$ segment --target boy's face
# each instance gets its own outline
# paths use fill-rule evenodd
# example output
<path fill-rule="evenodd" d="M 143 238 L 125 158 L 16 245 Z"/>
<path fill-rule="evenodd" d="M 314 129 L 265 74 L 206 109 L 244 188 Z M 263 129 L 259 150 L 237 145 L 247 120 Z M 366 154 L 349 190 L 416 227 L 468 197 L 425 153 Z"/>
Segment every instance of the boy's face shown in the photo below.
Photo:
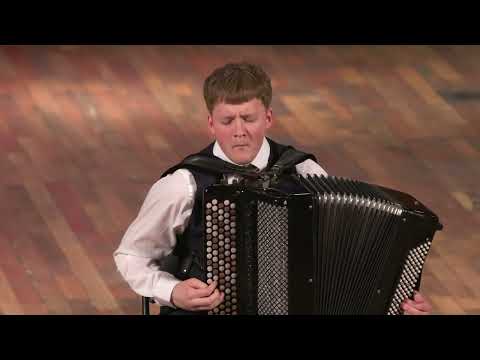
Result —
<path fill-rule="evenodd" d="M 232 161 L 238 164 L 249 164 L 256 156 L 261 147 L 266 131 L 272 126 L 272 112 L 271 108 L 267 109 L 260 100 L 255 98 L 247 102 L 235 105 L 233 104 L 220 103 L 216 105 L 208 118 L 208 123 L 209 129 L 216 139 L 224 152 Z"/>

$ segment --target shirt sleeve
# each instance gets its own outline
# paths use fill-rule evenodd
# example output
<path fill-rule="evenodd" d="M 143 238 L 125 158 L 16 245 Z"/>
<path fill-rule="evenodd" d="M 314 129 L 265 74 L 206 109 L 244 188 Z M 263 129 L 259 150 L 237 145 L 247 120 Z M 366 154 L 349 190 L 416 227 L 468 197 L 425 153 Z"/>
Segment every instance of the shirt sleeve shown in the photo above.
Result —
<path fill-rule="evenodd" d="M 167 256 L 173 251 L 177 240 L 176 235 L 183 233 L 188 223 L 193 208 L 196 185 L 192 174 L 187 169 L 180 169 L 171 174 L 166 176 L 156 182 L 148 192 L 137 217 L 130 225 L 124 235 L 118 248 L 114 253 L 114 259 L 119 272 L 133 290 L 140 295 L 153 298 L 159 304 L 173 307 L 170 301 L 173 287 L 181 281 L 171 274 L 159 269 L 157 261 Z"/>
<path fill-rule="evenodd" d="M 310 159 L 308 159 L 303 162 L 296 165 L 296 167 L 297 173 L 304 176 L 308 174 L 322 176 L 320 175 L 326 176 L 328 175 L 326 171 L 317 163 Z"/>

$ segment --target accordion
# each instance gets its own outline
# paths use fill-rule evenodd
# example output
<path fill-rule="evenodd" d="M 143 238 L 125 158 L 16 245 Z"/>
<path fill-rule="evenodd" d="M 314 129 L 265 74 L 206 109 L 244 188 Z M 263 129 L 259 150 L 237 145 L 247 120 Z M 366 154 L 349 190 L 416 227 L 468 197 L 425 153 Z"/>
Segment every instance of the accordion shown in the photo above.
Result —
<path fill-rule="evenodd" d="M 215 184 L 206 188 L 203 195 L 204 245 L 203 259 L 205 263 L 207 282 L 217 281 L 217 286 L 225 295 L 223 303 L 207 313 L 213 315 L 363 314 L 402 314 L 401 302 L 419 289 L 422 270 L 436 231 L 443 229 L 438 217 L 411 195 L 391 189 L 350 179 L 328 176 L 301 176 L 296 174 L 289 176 L 288 180 L 267 188 L 245 184 Z"/>

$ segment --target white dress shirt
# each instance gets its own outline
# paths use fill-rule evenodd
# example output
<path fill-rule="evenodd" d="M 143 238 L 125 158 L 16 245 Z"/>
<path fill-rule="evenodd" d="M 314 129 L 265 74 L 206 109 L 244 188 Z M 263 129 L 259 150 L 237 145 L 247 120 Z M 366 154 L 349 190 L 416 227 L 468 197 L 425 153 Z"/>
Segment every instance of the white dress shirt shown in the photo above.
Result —
<path fill-rule="evenodd" d="M 153 298 L 159 304 L 174 307 L 171 303 L 171 294 L 174 286 L 181 281 L 171 274 L 160 270 L 155 261 L 170 254 L 175 246 L 177 239 L 176 234 L 182 234 L 187 226 L 193 208 L 196 189 L 196 184 L 192 173 L 186 169 L 178 169 L 173 173 L 158 180 L 148 192 L 137 217 L 131 224 L 124 235 L 118 248 L 114 253 L 114 259 L 118 270 L 132 289 L 139 295 Z M 303 175 L 308 174 L 327 175 L 324 169 L 314 161 L 309 159 L 296 165 L 297 172 Z M 262 170 L 267 166 L 270 153 L 270 146 L 265 137 L 261 148 L 251 164 Z M 217 142 L 214 143 L 213 154 L 222 160 L 233 163 L 225 154 Z M 228 183 L 233 182 L 235 175 L 228 177 Z"/>

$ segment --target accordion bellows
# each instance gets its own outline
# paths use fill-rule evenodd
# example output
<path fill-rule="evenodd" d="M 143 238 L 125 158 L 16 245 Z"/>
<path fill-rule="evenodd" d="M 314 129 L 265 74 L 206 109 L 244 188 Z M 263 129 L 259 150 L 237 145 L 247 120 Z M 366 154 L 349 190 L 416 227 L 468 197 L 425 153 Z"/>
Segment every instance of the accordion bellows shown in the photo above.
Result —
<path fill-rule="evenodd" d="M 400 314 L 402 301 L 419 289 L 422 270 L 436 231 L 442 228 L 437 216 L 412 196 L 395 190 L 344 178 L 293 175 L 289 180 L 266 189 L 244 185 L 211 185 L 204 192 L 204 257 L 207 284 L 217 280 L 219 289 L 225 293 L 225 301 L 208 314 L 242 315 L 333 314 Z"/>

